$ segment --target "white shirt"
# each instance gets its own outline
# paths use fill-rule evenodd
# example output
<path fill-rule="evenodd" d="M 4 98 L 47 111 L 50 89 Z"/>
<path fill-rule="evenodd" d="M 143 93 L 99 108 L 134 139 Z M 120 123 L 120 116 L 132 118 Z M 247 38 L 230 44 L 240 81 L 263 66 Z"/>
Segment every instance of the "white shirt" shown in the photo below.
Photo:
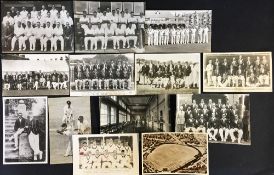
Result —
<path fill-rule="evenodd" d="M 27 27 L 23 30 L 25 30 L 25 35 L 28 37 L 32 36 L 34 33 L 34 28 L 30 27 L 30 28 Z"/>
<path fill-rule="evenodd" d="M 95 35 L 97 35 L 104 36 L 105 34 L 105 30 L 102 28 L 98 29 L 100 28 L 96 28 L 95 31 Z"/>
<path fill-rule="evenodd" d="M 143 17 L 139 16 L 137 19 L 138 23 L 140 23 L 142 29 L 143 28 L 144 28 L 145 19 L 144 15 Z"/>
<path fill-rule="evenodd" d="M 101 16 L 100 18 L 102 22 L 105 21 L 109 21 L 111 19 L 107 16 L 103 16 L 105 15 Z"/>
<path fill-rule="evenodd" d="M 16 27 L 18 23 L 18 21 L 22 22 L 22 17 L 21 16 L 17 16 L 17 14 L 14 18 L 14 23 Z"/>
<path fill-rule="evenodd" d="M 60 13 L 61 18 L 65 19 L 64 18 L 67 16 L 67 10 L 61 10 Z"/>
<path fill-rule="evenodd" d="M 45 10 L 41 10 L 41 15 L 42 17 L 46 17 L 47 15 L 48 10 L 44 9 Z"/>
<path fill-rule="evenodd" d="M 90 22 L 93 23 L 99 23 L 103 21 L 97 16 L 95 17 L 96 16 L 92 16 L 90 19 Z"/>
<path fill-rule="evenodd" d="M 50 25 L 50 27 L 47 27 L 44 29 L 45 33 L 48 38 L 52 37 L 53 33 L 53 29 Z"/>
<path fill-rule="evenodd" d="M 125 17 L 120 17 L 119 20 L 120 23 L 124 23 L 127 24 L 127 18 Z"/>
<path fill-rule="evenodd" d="M 129 13 L 124 13 L 124 17 L 127 19 L 131 17 L 131 14 Z"/>
<path fill-rule="evenodd" d="M 131 28 L 127 28 L 126 31 L 126 35 L 135 35 L 135 30 L 133 28 L 129 29 Z"/>
<path fill-rule="evenodd" d="M 194 35 L 195 35 L 196 31 L 196 28 L 192 28 L 191 30 L 191 34 Z"/>
<path fill-rule="evenodd" d="M 53 34 L 58 37 L 63 35 L 63 28 L 61 26 L 58 28 L 59 27 L 55 27 L 53 30 Z"/>
<path fill-rule="evenodd" d="M 23 27 L 16 27 L 15 29 L 14 27 L 14 32 L 15 36 L 19 36 L 25 33 L 25 31 Z"/>
<path fill-rule="evenodd" d="M 64 25 L 64 21 L 63 18 L 59 17 L 60 18 L 55 18 L 55 23 L 54 21 L 55 24 L 60 23 L 62 25 Z"/>
<path fill-rule="evenodd" d="M 138 21 L 139 20 L 135 17 L 129 17 L 128 19 L 128 23 L 137 23 Z"/>
<path fill-rule="evenodd" d="M 58 10 L 54 9 L 51 9 L 50 11 L 51 17 L 56 18 L 57 16 Z"/>
<path fill-rule="evenodd" d="M 116 35 L 121 35 L 121 34 L 125 35 L 125 31 L 126 30 L 122 29 L 117 28 L 115 31 Z"/>
<path fill-rule="evenodd" d="M 65 26 L 67 22 L 68 22 L 71 27 L 73 25 L 73 21 L 71 17 L 66 17 L 65 16 L 64 21 Z"/>
<path fill-rule="evenodd" d="M 36 18 L 38 15 L 38 11 L 31 11 L 31 18 Z"/>
<path fill-rule="evenodd" d="M 81 18 L 80 16 L 79 22 L 82 23 L 88 23 L 89 22 L 89 18 L 86 16 L 87 17 L 82 16 Z"/>
<path fill-rule="evenodd" d="M 6 16 L 4 17 L 3 18 L 2 24 L 5 26 L 6 26 L 6 23 L 8 22 L 11 24 L 9 25 L 14 25 L 14 19 L 10 16 L 11 17 Z"/>
<path fill-rule="evenodd" d="M 38 38 L 43 37 L 41 36 L 45 35 L 45 29 L 41 27 L 36 27 L 34 31 L 34 35 Z"/>
<path fill-rule="evenodd" d="M 49 22 L 51 26 L 55 23 L 54 22 L 55 19 L 51 17 L 45 17 L 47 18 L 43 18 L 43 22 L 46 24 Z"/>
<path fill-rule="evenodd" d="M 115 16 L 111 15 L 110 18 L 112 23 L 118 23 L 119 19 L 119 18 L 116 14 Z"/>
<path fill-rule="evenodd" d="M 108 29 L 110 28 L 106 28 L 105 30 L 105 34 L 106 38 L 110 33 L 113 37 L 114 33 L 114 30 L 112 28 Z"/>
<path fill-rule="evenodd" d="M 84 29 L 85 35 L 95 35 L 95 30 L 92 28 L 88 28 L 88 27 Z"/>
<path fill-rule="evenodd" d="M 24 10 L 26 11 L 22 11 L 21 10 L 20 15 L 23 19 L 26 18 L 27 18 L 28 11 Z"/>

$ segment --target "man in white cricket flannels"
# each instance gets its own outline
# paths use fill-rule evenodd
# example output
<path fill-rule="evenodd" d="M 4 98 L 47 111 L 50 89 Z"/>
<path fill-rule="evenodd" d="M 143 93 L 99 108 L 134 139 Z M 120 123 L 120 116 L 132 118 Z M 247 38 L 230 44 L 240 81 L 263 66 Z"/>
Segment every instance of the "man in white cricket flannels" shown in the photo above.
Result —
<path fill-rule="evenodd" d="M 51 22 L 47 22 L 46 26 L 44 30 L 45 32 L 45 36 L 43 40 L 43 45 L 44 51 L 47 51 L 48 47 L 47 49 L 47 42 L 50 41 L 50 47 L 52 52 L 53 50 L 53 38 L 54 40 L 53 35 L 53 29 L 50 23 Z"/>
<path fill-rule="evenodd" d="M 62 4 L 61 11 L 59 12 L 62 19 L 64 19 L 66 16 L 68 11 L 67 11 L 65 6 L 63 5 Z"/>
<path fill-rule="evenodd" d="M 135 31 L 135 29 L 133 29 L 131 24 L 128 24 L 128 28 L 126 30 L 126 36 L 127 44 L 127 48 L 130 48 L 130 41 L 133 41 L 133 47 L 136 48 L 137 48 L 136 45 L 137 41 L 137 37 Z"/>
<path fill-rule="evenodd" d="M 111 28 L 111 24 L 109 22 L 107 25 L 107 28 L 105 28 L 105 40 L 104 49 L 107 49 L 108 45 L 108 42 L 109 40 L 113 42 L 113 49 L 116 49 L 115 45 L 116 41 L 115 39 L 117 38 L 114 36 L 114 29 Z"/>
<path fill-rule="evenodd" d="M 124 13 L 122 10 L 121 15 L 119 18 L 119 23 L 121 24 L 121 28 L 124 29 L 128 28 L 127 27 L 127 18 L 126 18 Z"/>
<path fill-rule="evenodd" d="M 63 20 L 64 24 L 69 23 L 70 26 L 74 25 L 73 24 L 73 19 L 71 17 L 69 12 L 66 13 L 66 18 L 65 16 Z"/>
<path fill-rule="evenodd" d="M 42 17 L 46 17 L 48 12 L 48 11 L 45 7 L 45 5 L 42 5 L 41 13 Z"/>
<path fill-rule="evenodd" d="M 203 35 L 202 39 L 203 37 L 202 43 L 208 43 L 209 41 L 208 32 L 209 34 L 209 29 L 207 25 L 205 25 L 203 29 Z"/>
<path fill-rule="evenodd" d="M 9 11 L 8 11 L 6 16 L 3 17 L 2 24 L 4 26 L 6 26 L 6 24 L 8 21 L 10 25 L 14 25 L 14 20 Z"/>
<path fill-rule="evenodd" d="M 170 30 L 168 26 L 166 26 L 166 28 L 164 30 L 164 45 L 168 45 L 169 44 Z"/>
<path fill-rule="evenodd" d="M 14 35 L 11 41 L 11 51 L 14 51 L 14 49 L 16 41 L 18 41 L 19 45 L 19 51 L 23 50 L 22 49 L 22 48 L 24 37 L 25 30 L 24 29 L 22 26 L 21 22 L 18 22 L 17 25 L 18 26 L 14 28 Z M 23 48 L 24 51 L 27 48 Z"/>
<path fill-rule="evenodd" d="M 85 11 L 83 11 L 83 15 L 80 17 L 79 22 L 80 23 L 82 28 L 86 28 L 89 22 L 89 18 L 87 16 L 87 12 Z"/>
<path fill-rule="evenodd" d="M 27 16 L 28 12 L 25 7 L 22 7 L 22 12 L 21 10 L 20 15 L 23 21 L 24 20 L 28 17 Z"/>
<path fill-rule="evenodd" d="M 148 37 L 148 43 L 149 47 L 151 45 L 153 45 L 153 36 L 154 30 L 150 24 L 149 27 L 147 31 Z"/>
<path fill-rule="evenodd" d="M 98 23 L 98 27 L 96 27 L 95 32 L 95 40 L 94 42 L 95 46 L 95 50 L 97 50 L 97 45 L 99 40 L 101 43 L 101 51 L 104 47 L 105 41 L 105 30 L 102 28 L 100 23 Z"/>
<path fill-rule="evenodd" d="M 35 24 L 38 24 L 36 23 L 40 22 L 40 26 L 41 24 L 42 28 L 45 23 L 44 18 L 43 16 L 42 18 L 41 11 L 38 11 L 38 15 L 34 18 L 33 19 Z"/>
<path fill-rule="evenodd" d="M 185 44 L 185 27 L 183 24 L 180 30 L 180 44 Z"/>
<path fill-rule="evenodd" d="M 47 23 L 50 23 L 51 28 L 52 27 L 54 23 L 54 20 L 56 20 L 52 17 L 50 12 L 48 12 L 46 17 L 43 18 L 45 24 L 47 25 Z"/>
<path fill-rule="evenodd" d="M 181 30 L 179 26 L 177 26 L 176 31 L 176 44 L 180 44 Z"/>
<path fill-rule="evenodd" d="M 100 17 L 99 17 L 97 12 L 95 11 L 92 16 L 91 16 L 89 20 L 90 20 L 90 23 L 92 23 L 94 29 L 95 29 L 99 26 L 98 25 L 102 23 L 102 21 Z M 102 29 L 102 24 L 101 27 Z"/>
<path fill-rule="evenodd" d="M 176 30 L 174 25 L 172 25 L 171 34 L 171 44 L 176 44 Z"/>
<path fill-rule="evenodd" d="M 237 140 L 238 143 L 241 143 L 242 138 L 243 134 L 243 124 L 241 120 L 237 114 L 236 114 L 230 124 L 230 133 L 231 141 L 234 142 Z M 236 135 L 235 133 L 237 133 L 237 135 Z M 237 138 L 235 137 L 237 136 Z"/>
<path fill-rule="evenodd" d="M 122 47 L 125 48 L 126 42 L 125 34 L 125 30 L 121 28 L 121 24 L 118 24 L 118 25 L 115 31 L 116 41 L 115 46 L 117 46 L 117 49 L 120 49 L 120 43 L 122 40 Z"/>
<path fill-rule="evenodd" d="M 198 41 L 196 42 L 201 43 L 203 43 L 203 31 L 204 31 L 201 25 L 198 29 Z"/>
<path fill-rule="evenodd" d="M 106 11 L 104 11 L 102 16 L 100 18 L 102 26 L 102 28 L 106 29 L 108 24 L 110 23 L 110 18 L 106 15 Z"/>
<path fill-rule="evenodd" d="M 36 42 L 38 40 L 40 41 L 41 49 L 42 52 L 43 50 L 43 46 L 44 38 L 46 34 L 45 32 L 46 32 L 44 28 L 40 26 L 42 25 L 41 24 L 38 20 L 37 25 L 37 27 L 33 30 L 34 34 L 33 51 L 35 50 Z"/>
<path fill-rule="evenodd" d="M 191 43 L 195 43 L 196 36 L 196 32 L 197 30 L 195 26 L 193 24 L 193 27 L 191 29 Z"/>
<path fill-rule="evenodd" d="M 34 24 L 34 20 L 35 19 L 31 18 L 31 14 L 29 12 L 27 15 L 27 18 L 23 20 L 22 21 L 22 25 L 23 23 L 26 27 L 27 25 L 28 24 L 26 23 L 31 22 L 31 26 L 32 25 Z"/>
<path fill-rule="evenodd" d="M 212 82 L 213 68 L 212 60 L 209 60 L 208 65 L 207 63 L 206 68 L 205 72 L 206 70 L 207 80 L 207 85 L 210 86 L 211 86 Z"/>
<path fill-rule="evenodd" d="M 57 41 L 60 41 L 61 43 L 61 51 L 64 51 L 64 43 L 63 32 L 63 28 L 60 23 L 59 21 L 56 25 L 56 26 L 53 30 L 54 37 L 52 41 L 52 43 L 54 51 L 57 51 Z"/>
<path fill-rule="evenodd" d="M 159 45 L 163 45 L 164 41 L 164 29 L 163 31 L 162 26 L 159 26 Z"/>
<path fill-rule="evenodd" d="M 57 23 L 60 23 L 61 27 L 63 25 L 65 25 L 64 20 L 61 16 L 61 15 L 58 11 L 56 18 L 54 20 L 54 24 L 57 25 Z"/>
<path fill-rule="evenodd" d="M 135 30 L 137 26 L 136 27 L 138 20 L 134 15 L 134 12 L 132 12 L 131 11 L 130 16 L 128 19 L 128 23 L 132 24 L 132 28 Z"/>
<path fill-rule="evenodd" d="M 111 29 L 112 27 L 115 31 L 116 30 L 118 21 L 119 21 L 119 17 L 116 15 L 116 11 L 114 10 L 112 10 L 112 13 L 109 18 L 112 20 L 110 20 L 111 24 Z"/>
<path fill-rule="evenodd" d="M 189 26 L 186 26 L 185 31 L 185 39 L 184 43 L 187 44 L 189 43 L 190 37 L 190 31 Z"/>
<path fill-rule="evenodd" d="M 130 18 L 131 15 L 130 14 L 128 10 L 129 9 L 125 9 L 124 15 L 126 18 L 126 19 Z"/>
<path fill-rule="evenodd" d="M 33 6 L 31 13 L 30 11 L 31 17 L 31 18 L 35 19 L 38 15 L 38 11 L 37 11 L 35 6 Z"/>
<path fill-rule="evenodd" d="M 35 33 L 34 30 L 35 30 L 32 26 L 30 20 L 29 22 L 28 20 L 27 25 L 25 29 L 25 34 L 23 42 L 23 47 L 26 47 L 26 41 L 29 40 L 30 47 L 30 51 L 34 51 L 35 49 L 35 36 L 34 38 Z"/>
<path fill-rule="evenodd" d="M 87 28 L 84 29 L 85 35 L 84 41 L 85 45 L 85 49 L 87 52 L 88 48 L 88 44 L 90 41 L 90 50 L 93 50 L 93 47 L 95 43 L 95 31 L 92 27 L 92 25 L 93 24 L 89 23 Z"/>
<path fill-rule="evenodd" d="M 52 6 L 52 9 L 49 11 L 52 18 L 56 18 L 57 16 L 58 10 L 56 9 L 54 3 Z"/>

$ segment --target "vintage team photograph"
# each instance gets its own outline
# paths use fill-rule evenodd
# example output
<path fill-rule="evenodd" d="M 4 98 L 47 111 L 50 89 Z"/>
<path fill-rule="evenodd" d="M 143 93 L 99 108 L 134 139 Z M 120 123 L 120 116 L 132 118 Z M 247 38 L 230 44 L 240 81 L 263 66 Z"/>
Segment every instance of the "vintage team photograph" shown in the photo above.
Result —
<path fill-rule="evenodd" d="M 70 55 L 70 89 L 71 87 L 70 96 L 91 96 L 114 95 L 133 95 L 137 92 L 135 91 L 134 66 L 134 53 L 128 54 L 101 54 L 79 55 Z"/>
<path fill-rule="evenodd" d="M 207 134 L 201 133 L 195 133 L 173 132 L 168 132 L 164 133 L 142 133 L 142 172 L 144 175 L 155 174 L 193 174 L 201 175 L 209 174 L 208 167 L 208 139 Z"/>
<path fill-rule="evenodd" d="M 115 175 L 139 175 L 139 160 L 138 141 L 137 134 L 97 134 L 93 135 L 84 135 L 80 136 L 74 135 L 73 138 L 73 175 L 87 175 L 91 174 L 96 175 L 104 175 L 108 174 Z"/>
<path fill-rule="evenodd" d="M 50 164 L 59 164 L 72 163 L 72 135 L 76 135 L 91 134 L 91 114 L 90 97 L 60 97 L 56 98 L 48 98 L 49 122 L 50 151 Z"/>
<path fill-rule="evenodd" d="M 2 96 L 43 96 L 65 95 L 69 95 L 69 56 L 65 54 L 26 54 L 8 55 L 2 55 Z"/>
<path fill-rule="evenodd" d="M 48 141 L 48 120 L 47 101 L 47 97 L 4 97 L 3 100 L 3 164 L 44 164 L 48 163 L 48 153 L 47 149 Z"/>
<path fill-rule="evenodd" d="M 171 131 L 171 123 L 169 115 L 169 104 L 170 102 L 169 95 L 146 95 L 144 96 L 108 96 L 100 97 L 100 133 L 104 134 L 113 133 L 131 133 L 154 132 L 166 132 Z"/>
<path fill-rule="evenodd" d="M 137 90 L 137 95 L 154 94 L 166 94 L 189 93 L 200 93 L 200 54 L 184 53 L 186 54 L 136 54 L 135 69 L 135 78 Z"/>
<path fill-rule="evenodd" d="M 55 52 L 70 52 L 74 51 L 74 31 L 73 8 L 73 1 L 2 1 L 1 5 L 2 27 L 2 51 L 5 53 L 11 53 L 15 52 L 20 53 L 28 53 Z"/>
<path fill-rule="evenodd" d="M 210 10 L 151 10 L 146 10 L 145 15 L 145 52 L 155 52 L 192 52 L 211 52 L 211 42 L 212 26 L 211 28 L 212 20 L 212 11 Z"/>
<path fill-rule="evenodd" d="M 203 84 L 203 91 L 206 92 L 272 92 L 272 56 L 271 52 L 237 52 L 235 53 L 205 53 L 203 56 L 203 67 L 204 71 Z"/>
<path fill-rule="evenodd" d="M 75 34 L 76 41 L 75 39 L 76 52 L 107 53 L 119 53 L 144 52 L 145 29 L 144 31 L 145 19 L 145 2 L 128 2 L 92 1 L 74 1 Z"/>
<path fill-rule="evenodd" d="M 177 94 L 176 117 L 175 132 L 191 132 L 208 133 L 209 138 L 209 142 L 216 143 L 241 144 L 242 145 L 251 145 L 251 138 L 250 115 L 250 98 L 248 94 L 201 94 L 197 95 L 187 94 Z"/>

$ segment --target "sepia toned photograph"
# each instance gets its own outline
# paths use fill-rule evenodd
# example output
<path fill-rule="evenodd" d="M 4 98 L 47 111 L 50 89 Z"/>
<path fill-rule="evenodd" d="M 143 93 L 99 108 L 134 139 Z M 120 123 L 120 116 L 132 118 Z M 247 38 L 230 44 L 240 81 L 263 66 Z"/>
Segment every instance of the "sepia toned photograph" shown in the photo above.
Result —
<path fill-rule="evenodd" d="M 162 53 L 171 52 L 192 52 L 190 53 L 198 52 L 211 52 L 212 19 L 212 11 L 210 10 L 151 10 L 146 10 L 145 15 L 145 52 L 147 53 L 164 52 Z"/>
<path fill-rule="evenodd" d="M 138 141 L 137 134 L 97 134 L 95 135 L 84 135 L 80 136 L 74 135 L 73 138 L 73 175 L 87 175 L 91 174 L 98 175 L 104 175 L 108 174 L 115 175 L 139 175 L 139 164 Z"/>
<path fill-rule="evenodd" d="M 48 98 L 49 118 L 49 126 L 50 148 L 50 164 L 59 164 L 72 163 L 72 135 L 76 135 L 91 134 L 91 114 L 90 97 L 60 97 L 56 98 Z"/>
<path fill-rule="evenodd" d="M 193 54 L 188 53 L 184 54 L 136 54 L 135 69 L 135 78 L 137 89 L 137 95 L 154 94 L 166 94 L 189 93 L 195 93 L 195 94 L 200 92 L 200 54 Z"/>
<path fill-rule="evenodd" d="M 122 2 L 100 1 L 74 1 L 75 34 L 75 42 L 76 52 L 103 53 L 121 53 L 144 52 L 145 29 L 144 31 L 145 19 L 145 2 L 130 2 L 126 1 Z"/>
<path fill-rule="evenodd" d="M 214 143 L 225 143 L 232 144 L 251 145 L 251 138 L 250 115 L 250 98 L 248 94 L 200 94 L 196 95 L 188 94 L 177 94 L 176 115 L 176 125 L 175 132 L 189 132 L 208 133 L 209 138 L 209 142 Z"/>
<path fill-rule="evenodd" d="M 69 59 L 68 55 L 64 54 L 38 54 L 12 55 L 6 54 L 8 55 L 2 55 L 2 92 L 2 96 L 41 96 L 46 95 L 50 96 L 63 95 L 69 95 Z"/>
<path fill-rule="evenodd" d="M 135 89 L 134 68 L 134 53 L 130 54 L 101 54 L 79 55 L 70 55 L 70 89 L 71 87 L 70 96 L 92 96 L 115 95 L 133 95 L 136 93 Z"/>
<path fill-rule="evenodd" d="M 194 174 L 200 175 L 205 174 L 209 174 L 208 167 L 208 139 L 207 134 L 201 133 L 167 132 L 165 133 L 142 133 L 142 173 L 146 175 L 153 174 Z"/>
<path fill-rule="evenodd" d="M 48 163 L 48 153 L 47 149 L 48 141 L 48 124 L 47 97 L 4 97 L 3 100 L 3 164 L 44 164 Z"/>
<path fill-rule="evenodd" d="M 171 127 L 171 123 L 169 115 L 169 111 L 170 103 L 169 95 L 147 95 L 143 96 L 110 96 L 100 97 L 100 133 L 131 133 L 154 132 L 166 132 L 170 131 Z"/>
<path fill-rule="evenodd" d="M 2 51 L 5 53 L 27 53 L 56 52 L 74 52 L 74 32 L 73 9 L 73 2 L 71 1 L 2 1 L 1 11 L 2 21 Z"/>
<path fill-rule="evenodd" d="M 204 74 L 203 81 L 203 91 L 206 92 L 272 92 L 272 56 L 271 52 L 237 52 L 235 53 L 205 53 L 203 56 L 203 69 Z"/>

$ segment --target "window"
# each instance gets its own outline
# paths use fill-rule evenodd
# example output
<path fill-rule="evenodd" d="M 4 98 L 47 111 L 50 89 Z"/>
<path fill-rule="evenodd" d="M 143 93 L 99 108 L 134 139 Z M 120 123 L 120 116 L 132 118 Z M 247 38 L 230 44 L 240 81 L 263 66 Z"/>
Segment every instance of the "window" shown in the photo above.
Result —
<path fill-rule="evenodd" d="M 117 10 L 115 9 L 119 8 L 121 12 L 122 8 L 122 2 L 111 2 L 111 10 Z"/>
<path fill-rule="evenodd" d="M 144 13 L 144 8 L 145 10 L 144 3 L 145 2 L 134 2 L 134 14 L 136 15 L 140 15 L 140 13 Z"/>
<path fill-rule="evenodd" d="M 107 109 L 107 105 L 103 103 L 101 103 L 100 110 L 100 125 L 103 126 L 108 124 L 108 120 Z"/>
<path fill-rule="evenodd" d="M 119 111 L 119 123 L 122 123 L 126 121 L 126 113 L 122 111 Z"/>
<path fill-rule="evenodd" d="M 123 2 L 123 11 L 125 11 L 125 9 L 129 9 L 128 10 L 129 13 L 133 11 L 133 2 Z"/>
<path fill-rule="evenodd" d="M 82 11 L 87 11 L 88 13 L 88 2 L 86 1 L 78 1 L 73 4 L 75 4 L 75 8 L 73 9 L 75 9 L 75 13 L 77 14 L 81 14 L 84 12 Z"/>
<path fill-rule="evenodd" d="M 89 7 L 88 5 L 89 9 L 88 14 L 93 14 L 95 10 L 96 12 L 100 6 L 100 2 L 95 1 L 91 1 L 90 3 L 89 1 Z"/>
<path fill-rule="evenodd" d="M 111 114 L 110 112 L 111 120 L 111 124 L 115 124 L 116 122 L 116 117 L 117 119 L 116 114 L 116 108 L 115 107 L 111 107 Z"/>
<path fill-rule="evenodd" d="M 109 97 L 115 101 L 117 101 L 117 96 L 111 96 Z"/>

